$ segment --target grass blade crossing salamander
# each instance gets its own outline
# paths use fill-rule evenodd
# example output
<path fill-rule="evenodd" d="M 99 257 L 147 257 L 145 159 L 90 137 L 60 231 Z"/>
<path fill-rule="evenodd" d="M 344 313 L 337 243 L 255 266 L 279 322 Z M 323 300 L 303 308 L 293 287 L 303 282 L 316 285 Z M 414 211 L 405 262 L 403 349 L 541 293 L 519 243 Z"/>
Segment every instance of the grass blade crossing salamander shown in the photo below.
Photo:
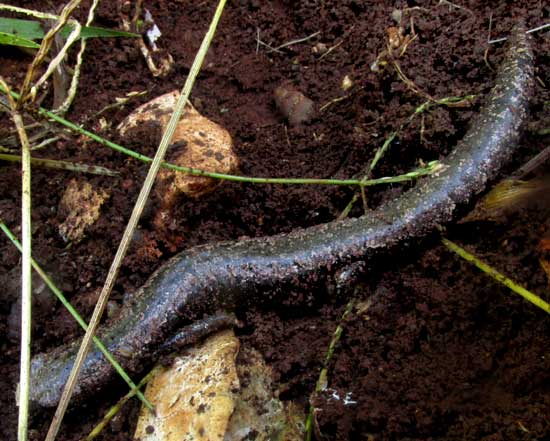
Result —
<path fill-rule="evenodd" d="M 283 297 L 287 292 L 321 289 L 347 265 L 377 256 L 431 231 L 439 225 L 451 220 L 457 205 L 465 203 L 485 188 L 487 181 L 495 177 L 517 146 L 522 122 L 526 119 L 528 102 L 533 83 L 533 65 L 532 54 L 523 27 L 518 26 L 513 30 L 508 49 L 487 103 L 471 123 L 471 128 L 453 152 L 443 161 L 445 168 L 439 174 L 428 177 L 398 198 L 380 206 L 374 214 L 330 223 L 271 237 L 212 244 L 188 249 L 173 258 L 154 273 L 133 299 L 123 307 L 120 318 L 111 327 L 100 332 L 100 337 L 129 373 L 140 372 L 154 361 L 158 349 L 182 325 L 220 310 L 231 311 L 266 298 Z M 74 343 L 34 357 L 32 364 L 31 401 L 42 406 L 51 407 L 57 404 L 74 359 L 79 344 Z M 113 379 L 115 372 L 97 349 L 88 354 L 73 397 L 81 401 Z"/>

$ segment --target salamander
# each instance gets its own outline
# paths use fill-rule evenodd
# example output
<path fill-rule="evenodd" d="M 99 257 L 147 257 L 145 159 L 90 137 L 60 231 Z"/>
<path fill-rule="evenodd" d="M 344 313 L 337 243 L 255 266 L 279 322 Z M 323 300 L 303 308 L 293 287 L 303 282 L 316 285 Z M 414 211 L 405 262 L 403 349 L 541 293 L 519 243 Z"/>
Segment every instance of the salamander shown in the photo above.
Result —
<path fill-rule="evenodd" d="M 442 161 L 444 166 L 441 171 L 424 179 L 399 197 L 384 204 L 370 214 L 267 237 L 209 244 L 185 250 L 160 267 L 123 307 L 119 318 L 109 327 L 100 331 L 99 336 L 129 374 L 139 373 L 152 364 L 166 341 L 185 323 L 191 323 L 217 311 L 234 311 L 265 300 L 285 298 L 289 293 L 305 291 L 317 294 L 323 290 L 350 265 L 373 259 L 427 234 L 439 226 L 452 220 L 459 205 L 468 203 L 474 195 L 484 190 L 516 149 L 520 135 L 522 122 L 526 119 L 533 81 L 533 57 L 524 27 L 519 25 L 514 28 L 505 57 L 486 103 L 472 121 L 469 130 L 450 155 Z M 49 352 L 35 356 L 32 361 L 31 402 L 44 407 L 52 407 L 57 404 L 75 357 L 79 342 L 74 342 Z M 114 379 L 115 372 L 97 349 L 92 349 L 84 364 L 72 399 L 80 403 Z"/>

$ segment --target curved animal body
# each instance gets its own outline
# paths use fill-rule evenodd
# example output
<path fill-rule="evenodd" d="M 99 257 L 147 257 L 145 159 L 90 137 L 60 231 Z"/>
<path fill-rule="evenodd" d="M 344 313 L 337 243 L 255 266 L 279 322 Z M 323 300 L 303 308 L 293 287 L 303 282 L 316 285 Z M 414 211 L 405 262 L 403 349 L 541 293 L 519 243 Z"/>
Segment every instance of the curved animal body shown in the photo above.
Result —
<path fill-rule="evenodd" d="M 527 107 L 533 79 L 532 54 L 523 28 L 518 27 L 513 32 L 508 51 L 486 105 L 471 123 L 471 128 L 453 152 L 443 162 L 445 167 L 439 174 L 428 177 L 398 198 L 383 205 L 372 215 L 348 219 L 276 236 L 201 246 L 186 250 L 172 259 L 156 271 L 130 302 L 124 306 L 120 317 L 113 326 L 100 332 L 100 337 L 129 373 L 140 372 L 154 361 L 157 348 L 183 324 L 220 310 L 232 311 L 237 307 L 304 288 L 309 290 L 319 288 L 335 277 L 342 268 L 357 261 L 369 259 L 431 231 L 439 225 L 451 220 L 457 205 L 468 202 L 472 196 L 484 189 L 488 180 L 493 179 L 516 147 L 520 134 L 520 127 L 527 114 Z M 50 408 L 57 404 L 72 365 L 78 347 L 76 342 L 46 354 L 37 355 L 32 362 L 31 401 Z M 93 350 L 85 361 L 75 392 L 76 399 L 80 401 L 102 387 L 116 374 L 98 350 Z"/>

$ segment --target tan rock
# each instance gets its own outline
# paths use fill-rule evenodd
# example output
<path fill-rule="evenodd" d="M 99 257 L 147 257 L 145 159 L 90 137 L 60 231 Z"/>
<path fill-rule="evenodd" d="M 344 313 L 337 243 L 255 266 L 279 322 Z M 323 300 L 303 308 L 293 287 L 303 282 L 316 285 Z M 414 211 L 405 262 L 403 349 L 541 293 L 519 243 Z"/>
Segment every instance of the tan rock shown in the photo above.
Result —
<path fill-rule="evenodd" d="M 224 441 L 245 441 L 251 439 L 258 441 L 276 440 L 281 441 L 302 441 L 304 437 L 304 418 L 303 411 L 291 403 L 284 403 L 274 396 L 272 380 L 273 374 L 271 369 L 265 362 L 261 354 L 253 348 L 242 348 L 237 367 L 239 378 L 246 379 L 243 386 L 235 398 L 235 408 L 228 425 Z"/>
<path fill-rule="evenodd" d="M 238 161 L 233 149 L 233 143 L 230 134 L 222 127 L 199 114 L 194 108 L 189 107 L 176 129 L 167 158 L 169 162 L 186 167 L 213 172 L 228 174 L 237 168 Z M 167 205 L 172 204 L 175 198 L 182 193 L 192 197 L 199 197 L 210 192 L 223 181 L 201 176 L 195 176 L 162 168 L 158 175 L 158 191 L 164 193 L 164 199 Z"/>
<path fill-rule="evenodd" d="M 65 219 L 59 227 L 59 232 L 62 238 L 67 241 L 79 242 L 83 238 L 85 233 L 89 226 L 93 225 L 100 215 L 100 207 L 108 197 L 108 193 L 103 190 L 94 190 L 90 183 L 86 181 L 79 181 L 72 179 L 65 191 L 59 205 L 59 211 L 65 215 Z"/>
<path fill-rule="evenodd" d="M 239 382 L 235 365 L 235 360 L 239 347 L 239 343 L 232 330 L 226 330 L 211 336 L 202 345 L 190 349 L 183 355 L 177 358 L 170 368 L 165 368 L 149 382 L 145 395 L 156 408 L 156 416 L 143 407 L 133 439 L 143 441 L 189 441 L 200 440 L 219 441 L 223 440 L 229 419 L 234 409 L 234 398 L 233 393 L 239 389 Z"/>
<path fill-rule="evenodd" d="M 126 118 L 117 128 L 121 136 L 124 137 L 140 124 L 153 122 L 158 124 L 164 129 L 168 122 L 178 99 L 180 95 L 180 91 L 174 90 L 147 102 L 136 109 L 129 115 Z"/>
<path fill-rule="evenodd" d="M 201 115 L 191 104 L 187 103 L 183 114 L 178 124 L 166 157 L 166 161 L 185 167 L 212 172 L 228 174 L 235 170 L 238 166 L 238 159 L 234 152 L 232 139 L 228 131 L 221 126 Z M 171 207 L 180 194 L 184 194 L 195 198 L 211 192 L 222 180 L 201 176 L 196 176 L 163 168 L 159 172 L 156 190 L 167 208 Z M 119 133 L 124 136 L 137 126 L 145 123 L 159 124 L 163 133 L 180 94 L 179 91 L 173 91 L 156 98 L 138 108 L 119 125 Z"/>

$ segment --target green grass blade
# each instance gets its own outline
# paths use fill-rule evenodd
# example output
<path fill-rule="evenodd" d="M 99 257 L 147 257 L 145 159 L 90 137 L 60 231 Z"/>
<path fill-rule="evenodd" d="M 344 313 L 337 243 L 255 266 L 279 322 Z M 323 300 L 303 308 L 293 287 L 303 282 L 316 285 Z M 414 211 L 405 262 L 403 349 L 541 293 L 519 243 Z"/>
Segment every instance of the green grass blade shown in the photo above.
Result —
<path fill-rule="evenodd" d="M 10 33 L 0 32 L 0 45 L 8 45 L 28 48 L 37 49 L 41 46 L 31 40 L 24 38 L 18 36 Z"/>
<path fill-rule="evenodd" d="M 21 38 L 32 40 L 40 39 L 44 37 L 45 33 L 44 29 L 39 21 L 19 19 L 0 17 L 0 32 L 16 35 Z"/>
<path fill-rule="evenodd" d="M 519 285 L 482 261 L 475 256 L 448 239 L 442 238 L 442 243 L 450 250 L 454 252 L 467 261 L 473 264 L 488 275 L 507 287 L 547 313 L 550 314 L 550 304 L 546 302 L 538 296 Z"/>
<path fill-rule="evenodd" d="M 120 173 L 101 166 L 83 164 L 66 161 L 46 159 L 47 158 L 39 158 L 31 157 L 31 163 L 33 166 L 44 167 L 62 170 L 72 171 L 80 173 L 86 173 L 116 177 L 116 176 L 120 176 Z M 9 154 L 0 153 L 0 160 L 12 162 L 21 162 L 21 156 Z"/>
<path fill-rule="evenodd" d="M 142 37 L 138 34 L 132 33 L 119 30 L 97 27 L 91 26 L 83 26 L 81 33 L 81 38 L 105 38 L 122 37 L 135 38 Z M 71 30 L 69 25 L 61 30 L 61 35 L 65 37 L 69 35 Z"/>
<path fill-rule="evenodd" d="M 0 33 L 6 34 L 23 41 L 30 41 L 44 38 L 46 32 L 41 22 L 34 20 L 16 19 L 12 18 L 0 17 Z M 128 37 L 133 38 L 140 37 L 140 35 L 133 33 L 117 30 L 91 26 L 87 27 L 83 26 L 81 32 L 80 38 L 97 38 Z M 72 30 L 72 26 L 66 24 L 62 29 L 61 34 L 64 38 L 68 37 Z M 24 46 L 27 47 L 40 47 L 38 46 Z"/>

